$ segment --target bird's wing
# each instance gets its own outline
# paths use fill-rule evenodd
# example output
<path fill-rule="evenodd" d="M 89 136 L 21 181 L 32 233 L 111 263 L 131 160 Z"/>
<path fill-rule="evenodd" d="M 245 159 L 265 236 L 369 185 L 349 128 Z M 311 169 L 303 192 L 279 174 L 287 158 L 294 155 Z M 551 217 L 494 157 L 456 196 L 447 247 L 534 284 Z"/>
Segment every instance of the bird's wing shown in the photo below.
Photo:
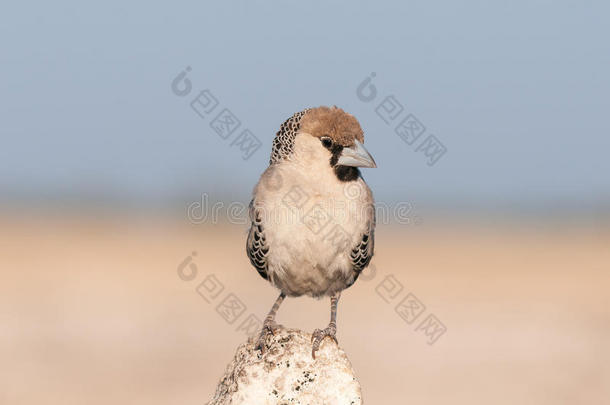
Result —
<path fill-rule="evenodd" d="M 249 213 L 251 221 L 251 226 L 247 240 L 246 248 L 249 259 L 258 272 L 264 279 L 268 279 L 267 266 L 267 256 L 269 249 L 264 236 L 261 213 L 256 210 L 254 204 L 254 200 L 251 200 L 249 207 Z"/>
<path fill-rule="evenodd" d="M 350 261 L 352 265 L 352 269 L 356 272 L 355 280 L 359 275 L 369 264 L 374 254 L 374 236 L 375 220 L 374 209 L 373 214 L 366 232 L 364 232 L 359 243 L 351 250 L 350 257 Z"/>
<path fill-rule="evenodd" d="M 371 260 L 374 253 L 374 230 L 372 229 L 368 232 L 363 234 L 362 238 L 359 244 L 353 248 L 350 254 L 350 259 L 352 266 L 353 270 L 359 273 L 365 268 L 367 267 Z"/>

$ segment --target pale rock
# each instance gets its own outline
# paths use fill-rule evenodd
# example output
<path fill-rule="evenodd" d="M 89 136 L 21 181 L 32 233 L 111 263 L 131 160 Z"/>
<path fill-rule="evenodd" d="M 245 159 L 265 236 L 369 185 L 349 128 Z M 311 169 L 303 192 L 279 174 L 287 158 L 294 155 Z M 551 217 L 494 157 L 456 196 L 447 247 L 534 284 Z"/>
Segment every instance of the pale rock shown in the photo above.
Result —
<path fill-rule="evenodd" d="M 264 355 L 254 348 L 255 342 L 253 338 L 239 346 L 234 358 L 228 366 L 218 386 L 214 397 L 207 405 L 318 405 L 362 405 L 361 389 L 350 363 L 344 351 L 335 344 L 330 338 L 326 338 L 317 352 L 315 361 L 311 355 L 311 335 L 299 330 L 280 327 L 274 335 L 267 338 L 267 349 Z"/>

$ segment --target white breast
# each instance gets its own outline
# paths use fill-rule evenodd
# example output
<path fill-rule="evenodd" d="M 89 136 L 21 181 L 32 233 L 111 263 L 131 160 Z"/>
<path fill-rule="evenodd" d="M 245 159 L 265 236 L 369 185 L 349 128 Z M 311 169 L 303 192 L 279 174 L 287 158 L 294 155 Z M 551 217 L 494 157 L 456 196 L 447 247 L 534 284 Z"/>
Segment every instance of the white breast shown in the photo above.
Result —
<path fill-rule="evenodd" d="M 316 296 L 330 295 L 345 288 L 352 283 L 355 276 L 349 258 L 350 251 L 357 245 L 371 224 L 373 216 L 373 199 L 369 188 L 361 178 L 350 182 L 339 182 L 326 156 L 315 156 L 318 145 L 312 143 L 313 138 L 296 136 L 294 158 L 271 166 L 265 171 L 254 191 L 255 205 L 262 218 L 265 238 L 269 247 L 268 260 L 268 272 L 270 281 L 289 296 L 307 295 Z"/>

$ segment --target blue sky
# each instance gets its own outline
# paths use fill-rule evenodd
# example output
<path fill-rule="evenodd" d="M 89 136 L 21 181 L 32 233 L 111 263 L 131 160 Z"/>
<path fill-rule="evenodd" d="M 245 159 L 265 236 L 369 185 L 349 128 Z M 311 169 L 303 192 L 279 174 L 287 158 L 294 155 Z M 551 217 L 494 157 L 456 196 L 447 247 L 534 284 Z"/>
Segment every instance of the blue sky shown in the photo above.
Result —
<path fill-rule="evenodd" d="M 268 161 L 272 139 L 281 122 L 305 107 L 336 104 L 358 117 L 365 131 L 365 143 L 380 167 L 363 173 L 380 200 L 408 199 L 446 203 L 468 201 L 492 205 L 502 200 L 525 204 L 542 202 L 589 203 L 607 201 L 610 194 L 610 125 L 607 118 L 610 89 L 610 5 L 602 3 L 532 1 L 496 2 L 298 2 L 179 2 L 160 4 L 109 1 L 97 4 L 61 2 L 17 3 L 0 6 L 0 92 L 0 189 L 5 196 L 24 193 L 34 198 L 93 189 L 147 201 L 200 193 L 246 199 Z M 209 126 L 213 116 L 200 118 L 188 104 L 203 89 L 210 89 L 222 108 L 228 108 L 263 144 L 247 161 Z M 404 114 L 413 114 L 448 150 L 431 168 L 423 154 L 400 139 L 374 111 L 380 102 L 391 94 L 404 107 Z M 172 93 L 171 81 L 189 65 L 193 93 L 181 98 Z M 356 97 L 356 88 L 373 71 L 378 97 L 368 104 Z"/>

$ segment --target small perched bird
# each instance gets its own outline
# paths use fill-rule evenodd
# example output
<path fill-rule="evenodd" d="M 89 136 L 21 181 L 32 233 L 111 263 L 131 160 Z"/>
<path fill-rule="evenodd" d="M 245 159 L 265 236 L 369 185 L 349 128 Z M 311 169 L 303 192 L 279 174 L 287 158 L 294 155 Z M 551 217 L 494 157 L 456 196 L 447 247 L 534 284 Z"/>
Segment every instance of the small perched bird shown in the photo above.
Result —
<path fill-rule="evenodd" d="M 277 328 L 274 320 L 278 309 L 285 297 L 307 295 L 314 297 L 329 296 L 331 301 L 330 324 L 324 329 L 316 329 L 312 335 L 312 355 L 313 359 L 323 339 L 329 337 L 336 342 L 336 313 L 341 291 L 352 285 L 373 257 L 375 219 L 373 195 L 360 174 L 359 167 L 374 168 L 376 163 L 363 145 L 364 138 L 362 129 L 355 117 L 339 108 L 322 106 L 298 112 L 283 123 L 273 142 L 270 164 L 261 177 L 254 190 L 250 208 L 251 225 L 247 240 L 247 254 L 252 264 L 261 276 L 280 290 L 280 294 L 265 320 L 256 346 L 264 351 L 266 337 Z"/>

